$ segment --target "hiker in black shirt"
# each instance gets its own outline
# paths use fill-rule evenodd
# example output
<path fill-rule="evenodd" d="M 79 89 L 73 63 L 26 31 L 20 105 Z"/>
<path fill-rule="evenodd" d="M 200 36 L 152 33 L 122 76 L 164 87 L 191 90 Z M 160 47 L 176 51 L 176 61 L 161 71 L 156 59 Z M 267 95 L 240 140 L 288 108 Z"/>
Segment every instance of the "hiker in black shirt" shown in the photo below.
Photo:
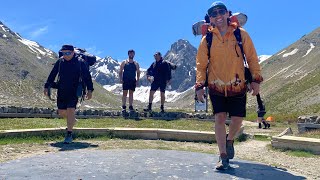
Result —
<path fill-rule="evenodd" d="M 57 103 L 59 115 L 67 119 L 67 132 L 66 137 L 64 143 L 71 143 L 73 139 L 72 138 L 72 131 L 76 121 L 75 116 L 75 112 L 76 106 L 78 102 L 78 97 L 77 92 L 79 84 L 86 85 L 82 88 L 87 88 L 86 98 L 91 99 L 92 97 L 93 85 L 90 73 L 88 68 L 85 62 L 81 61 L 78 56 L 75 55 L 74 51 L 74 47 L 71 45 L 63 45 L 61 50 L 60 50 L 63 55 L 55 64 L 45 84 L 44 94 L 48 97 L 48 88 L 52 87 L 52 85 L 55 84 L 54 80 L 58 74 L 57 91 Z M 81 94 L 81 88 L 80 91 Z"/>
<path fill-rule="evenodd" d="M 133 103 L 133 94 L 137 85 L 138 85 L 140 77 L 140 71 L 139 64 L 135 61 L 133 59 L 135 55 L 135 51 L 131 49 L 131 50 L 128 51 L 128 59 L 125 60 L 121 63 L 120 68 L 119 75 L 120 83 L 122 83 L 123 87 L 122 106 L 122 113 L 126 113 L 126 100 L 128 92 L 129 90 L 129 109 L 130 111 L 134 111 L 134 109 L 132 105 Z"/>
<path fill-rule="evenodd" d="M 171 68 L 170 64 L 166 61 L 164 61 L 162 57 L 160 52 L 156 52 L 154 55 L 155 60 L 147 70 L 147 78 L 151 84 L 151 88 L 149 96 L 149 102 L 148 107 L 143 110 L 147 111 L 151 111 L 152 109 L 152 103 L 154 94 L 160 87 L 161 101 L 161 112 L 164 112 L 165 92 L 166 87 L 167 83 L 169 83 L 171 79 Z"/>

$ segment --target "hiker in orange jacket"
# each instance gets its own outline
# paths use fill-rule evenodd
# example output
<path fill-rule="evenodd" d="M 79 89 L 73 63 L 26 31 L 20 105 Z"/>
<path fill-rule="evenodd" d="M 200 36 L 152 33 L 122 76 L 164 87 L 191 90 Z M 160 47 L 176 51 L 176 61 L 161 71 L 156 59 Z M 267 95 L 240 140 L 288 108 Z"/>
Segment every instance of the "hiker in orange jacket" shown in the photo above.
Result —
<path fill-rule="evenodd" d="M 242 53 L 234 34 L 236 28 L 236 24 L 230 23 L 229 18 L 230 15 L 224 3 L 217 1 L 212 4 L 208 11 L 210 22 L 215 26 L 208 29 L 212 34 L 212 42 L 210 50 L 210 59 L 209 57 L 206 36 L 203 37 L 199 46 L 196 61 L 197 72 L 196 73 L 196 82 L 197 98 L 202 102 L 204 93 L 203 88 L 205 84 L 207 74 L 208 72 L 208 84 L 210 97 L 215 116 L 215 129 L 216 139 L 220 153 L 220 160 L 215 168 L 219 170 L 224 170 L 229 168 L 229 159 L 233 159 L 234 153 L 233 141 L 236 134 L 239 130 L 242 124 L 242 120 L 246 115 L 246 98 L 247 86 L 245 82 L 244 63 Z M 260 83 L 263 79 L 261 75 L 261 70 L 258 61 L 256 50 L 250 37 L 244 29 L 240 28 L 240 32 L 242 37 L 242 42 L 244 51 L 250 71 L 252 75 L 253 81 L 250 85 L 250 90 L 254 96 L 258 94 L 260 89 Z M 226 133 L 225 122 L 228 114 L 231 118 L 231 123 L 229 127 L 229 133 L 226 140 Z"/>

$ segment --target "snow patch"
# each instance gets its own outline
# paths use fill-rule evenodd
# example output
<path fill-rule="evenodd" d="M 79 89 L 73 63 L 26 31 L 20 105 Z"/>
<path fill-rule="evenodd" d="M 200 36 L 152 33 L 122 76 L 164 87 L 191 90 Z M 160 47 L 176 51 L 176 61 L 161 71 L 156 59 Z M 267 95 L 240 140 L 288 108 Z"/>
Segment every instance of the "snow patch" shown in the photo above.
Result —
<path fill-rule="evenodd" d="M 291 65 L 282 69 L 278 72 L 265 81 L 266 82 L 273 78 L 274 77 L 280 74 L 284 73 L 292 66 L 294 65 Z"/>
<path fill-rule="evenodd" d="M 278 55 L 278 56 L 287 51 L 285 50 L 284 50 L 276 55 Z"/>
<path fill-rule="evenodd" d="M 47 56 L 52 56 L 53 54 L 53 52 L 48 49 L 44 48 L 45 51 L 43 51 L 38 43 L 36 42 L 25 39 L 21 38 L 23 39 L 18 39 L 21 43 L 25 44 L 31 51 L 37 54 L 37 58 L 40 59 L 42 58 L 38 55 Z"/>
<path fill-rule="evenodd" d="M 307 53 L 303 56 L 301 57 L 304 57 L 308 55 L 315 46 L 311 43 L 310 44 L 310 49 L 308 49 Z"/>
<path fill-rule="evenodd" d="M 290 52 L 283 55 L 283 57 L 287 57 L 291 55 L 293 55 L 299 50 L 296 48 Z"/>
<path fill-rule="evenodd" d="M 5 32 L 9 32 L 5 29 L 4 25 L 0 25 L 0 26 L 3 30 Z"/>
<path fill-rule="evenodd" d="M 260 55 L 259 57 L 258 55 L 259 63 L 261 63 L 266 60 L 270 58 L 272 55 Z"/>
<path fill-rule="evenodd" d="M 144 103 L 147 103 L 149 100 L 150 86 L 141 86 L 136 88 L 134 93 L 133 96 L 134 100 L 136 100 L 140 101 Z M 186 91 L 179 93 L 176 91 L 166 91 L 165 94 L 166 98 L 166 102 L 173 102 L 180 98 L 179 97 L 179 96 L 189 90 L 186 90 Z M 122 84 L 116 84 L 114 85 L 107 85 L 103 86 L 105 89 L 117 95 L 122 95 Z M 160 91 L 157 91 L 154 95 L 153 103 L 154 102 L 160 102 Z"/>

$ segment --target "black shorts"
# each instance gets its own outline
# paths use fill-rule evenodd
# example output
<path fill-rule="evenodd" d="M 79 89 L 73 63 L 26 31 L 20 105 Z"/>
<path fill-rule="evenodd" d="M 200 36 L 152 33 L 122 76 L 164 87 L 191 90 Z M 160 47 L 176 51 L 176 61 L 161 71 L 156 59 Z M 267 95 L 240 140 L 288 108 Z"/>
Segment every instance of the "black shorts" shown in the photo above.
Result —
<path fill-rule="evenodd" d="M 151 91 L 157 91 L 160 87 L 160 92 L 165 92 L 166 87 L 166 83 L 153 82 L 151 85 Z"/>
<path fill-rule="evenodd" d="M 58 97 L 57 101 L 57 105 L 58 109 L 63 109 L 72 108 L 76 108 L 77 102 L 78 104 L 78 99 L 76 98 L 66 100 L 62 99 L 59 99 Z"/>
<path fill-rule="evenodd" d="M 136 85 L 136 80 L 127 80 L 123 82 L 123 90 L 130 90 L 135 91 Z"/>
<path fill-rule="evenodd" d="M 214 113 L 216 114 L 217 113 L 224 112 L 228 113 L 230 117 L 233 116 L 241 117 L 245 117 L 246 115 L 246 94 L 236 95 L 238 96 L 227 97 L 216 95 L 214 95 L 210 94 L 210 97 Z"/>

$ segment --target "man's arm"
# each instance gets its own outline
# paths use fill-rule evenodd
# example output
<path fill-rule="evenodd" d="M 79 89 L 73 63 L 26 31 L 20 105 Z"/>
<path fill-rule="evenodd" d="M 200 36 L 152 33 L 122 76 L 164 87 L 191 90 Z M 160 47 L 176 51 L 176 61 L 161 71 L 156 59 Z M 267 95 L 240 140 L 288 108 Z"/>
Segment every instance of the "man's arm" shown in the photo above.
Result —
<path fill-rule="evenodd" d="M 55 79 L 57 75 L 59 70 L 59 66 L 61 62 L 60 61 L 59 59 L 54 65 L 53 69 L 51 71 L 45 84 L 45 88 L 49 88 L 47 87 L 51 86 Z"/>
<path fill-rule="evenodd" d="M 244 54 L 245 52 L 246 59 L 249 66 L 249 69 L 252 75 L 252 81 L 250 85 L 250 91 L 254 91 L 252 93 L 252 95 L 256 96 L 255 95 L 259 94 L 260 90 L 260 84 L 263 80 L 263 78 L 261 74 L 261 70 L 260 66 L 258 62 L 258 57 L 253 43 L 250 37 L 247 32 L 242 29 L 241 33 L 243 42 Z"/>
<path fill-rule="evenodd" d="M 169 82 L 170 81 L 172 77 L 171 72 L 171 66 L 170 62 L 167 62 L 166 70 L 167 74 L 166 81 L 168 84 Z"/>
<path fill-rule="evenodd" d="M 147 70 L 147 76 L 153 76 L 153 62 Z"/>
<path fill-rule="evenodd" d="M 83 77 L 82 78 L 85 83 L 86 86 L 88 91 L 92 91 L 94 90 L 93 85 L 92 78 L 88 67 L 85 62 L 81 62 L 81 69 L 82 73 L 81 71 Z"/>
<path fill-rule="evenodd" d="M 94 89 L 93 86 L 92 78 L 90 73 L 89 68 L 85 62 L 81 62 L 81 70 L 82 78 L 84 82 L 87 89 L 87 92 L 86 97 L 88 100 L 92 98 L 92 93 Z"/>
<path fill-rule="evenodd" d="M 196 84 L 200 84 L 204 85 L 206 78 L 207 69 L 208 61 L 208 49 L 207 45 L 206 36 L 203 36 L 203 37 L 198 48 L 198 50 L 196 58 Z"/>
<path fill-rule="evenodd" d="M 119 73 L 119 79 L 120 83 L 123 83 L 123 71 L 125 63 L 125 61 L 123 61 L 120 66 Z"/>
<path fill-rule="evenodd" d="M 196 82 L 195 86 L 197 98 L 199 101 L 204 102 L 204 91 L 203 87 L 204 87 L 207 75 L 208 58 L 208 49 L 207 45 L 206 36 L 203 36 L 199 46 L 196 58 Z"/>
<path fill-rule="evenodd" d="M 140 73 L 141 75 L 140 67 L 138 62 L 136 62 L 136 66 L 137 72 L 136 70 L 137 76 L 137 81 L 141 80 L 140 79 Z"/>
<path fill-rule="evenodd" d="M 243 45 L 244 51 L 248 65 L 249 65 L 249 69 L 252 75 L 252 78 L 253 82 L 259 83 L 263 81 L 263 79 L 261 73 L 261 68 L 258 61 L 258 57 L 253 43 L 250 37 L 247 32 L 242 29 L 241 33 L 243 42 Z"/>

